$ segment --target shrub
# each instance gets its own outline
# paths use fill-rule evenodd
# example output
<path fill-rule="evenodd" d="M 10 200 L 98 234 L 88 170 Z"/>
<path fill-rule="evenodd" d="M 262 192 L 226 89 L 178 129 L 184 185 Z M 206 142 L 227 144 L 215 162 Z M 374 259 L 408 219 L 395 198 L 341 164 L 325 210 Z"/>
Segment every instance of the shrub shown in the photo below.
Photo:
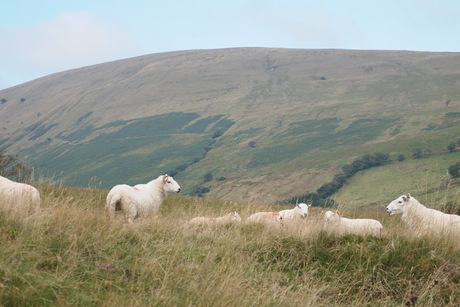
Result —
<path fill-rule="evenodd" d="M 413 149 L 412 153 L 412 157 L 415 159 L 419 159 L 423 157 L 423 153 L 422 149 L 418 148 L 414 148 L 416 149 Z"/>
<path fill-rule="evenodd" d="M 210 172 L 207 173 L 203 176 L 204 182 L 208 182 L 213 180 L 213 174 Z"/>
<path fill-rule="evenodd" d="M 203 197 L 204 195 L 205 194 L 209 192 L 211 190 L 207 187 L 201 186 L 195 186 L 189 194 L 192 196 L 194 196 Z"/>
<path fill-rule="evenodd" d="M 448 171 L 449 175 L 453 178 L 457 178 L 460 177 L 460 162 L 457 163 L 452 165 L 448 167 Z"/>

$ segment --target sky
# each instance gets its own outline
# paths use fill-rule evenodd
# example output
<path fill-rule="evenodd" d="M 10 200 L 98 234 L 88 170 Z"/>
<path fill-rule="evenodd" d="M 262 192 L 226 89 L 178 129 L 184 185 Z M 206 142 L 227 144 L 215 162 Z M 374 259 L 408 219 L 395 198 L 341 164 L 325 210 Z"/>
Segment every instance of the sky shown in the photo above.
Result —
<path fill-rule="evenodd" d="M 94 0 L 64 1 L 60 0 L 16 0 L 3 2 L 0 8 L 0 89 L 11 87 L 49 74 L 106 62 L 154 53 L 185 50 L 242 47 L 260 47 L 316 49 L 403 50 L 438 52 L 460 52 L 460 1 L 456 0 L 232 0 L 228 1 L 210 0 L 152 0 L 148 1 Z"/>

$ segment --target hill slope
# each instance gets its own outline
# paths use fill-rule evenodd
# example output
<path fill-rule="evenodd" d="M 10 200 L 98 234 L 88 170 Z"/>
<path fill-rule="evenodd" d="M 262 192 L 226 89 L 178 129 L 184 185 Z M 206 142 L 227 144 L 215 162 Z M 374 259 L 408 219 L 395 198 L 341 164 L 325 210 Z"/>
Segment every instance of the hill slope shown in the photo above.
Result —
<path fill-rule="evenodd" d="M 393 51 L 305 50 L 249 48 L 201 50 L 154 54 L 57 73 L 24 84 L 0 91 L 0 149 L 21 153 L 39 172 L 72 185 L 96 184 L 106 188 L 121 182 L 132 184 L 149 180 L 161 173 L 177 173 L 176 178 L 189 193 L 197 186 L 209 188 L 208 196 L 230 199 L 238 198 L 271 202 L 288 198 L 315 189 L 332 178 L 343 165 L 366 153 L 380 151 L 408 156 L 415 147 L 437 153 L 443 151 L 449 142 L 457 140 L 460 129 L 460 53 L 432 53 Z"/>

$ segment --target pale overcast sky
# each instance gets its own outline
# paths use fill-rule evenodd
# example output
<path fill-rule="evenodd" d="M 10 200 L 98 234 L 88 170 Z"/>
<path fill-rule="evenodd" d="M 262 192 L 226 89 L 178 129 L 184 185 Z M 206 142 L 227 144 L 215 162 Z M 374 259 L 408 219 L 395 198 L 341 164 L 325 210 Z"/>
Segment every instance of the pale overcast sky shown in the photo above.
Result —
<path fill-rule="evenodd" d="M 51 0 L 17 0 L 3 3 L 0 8 L 0 90 L 53 73 L 114 60 L 161 52 L 196 49 L 208 49 L 234 47 L 271 47 L 313 49 L 326 48 L 343 49 L 437 51 L 460 52 L 460 0 L 233 0 L 229 1 L 185 0 L 154 1 L 86 0 L 73 1 Z"/>

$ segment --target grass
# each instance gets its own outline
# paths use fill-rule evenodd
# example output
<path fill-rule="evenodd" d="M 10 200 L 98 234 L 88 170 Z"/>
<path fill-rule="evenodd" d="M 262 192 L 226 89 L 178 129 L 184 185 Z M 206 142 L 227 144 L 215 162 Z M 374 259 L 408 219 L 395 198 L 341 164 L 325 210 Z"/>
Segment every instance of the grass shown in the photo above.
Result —
<path fill-rule="evenodd" d="M 232 225 L 185 227 L 183 223 L 196 216 L 219 216 L 236 209 L 244 219 L 253 212 L 281 208 L 276 206 L 268 208 L 264 204 L 223 201 L 175 196 L 168 197 L 157 216 L 142 220 L 131 226 L 123 225 L 121 221 L 110 223 L 104 209 L 106 190 L 92 189 L 79 189 L 44 185 L 39 188 L 42 195 L 42 212 L 34 216 L 24 217 L 0 210 L 0 306 L 344 306 L 396 306 L 418 304 L 425 306 L 454 306 L 460 303 L 460 255 L 458 242 L 427 237 L 415 238 L 408 233 L 398 217 L 388 217 L 382 213 L 359 210 L 342 212 L 346 216 L 378 218 L 387 230 L 382 238 L 351 236 L 334 236 L 321 231 L 320 208 L 313 208 L 308 221 L 301 225 L 279 228 L 244 223 Z"/>

